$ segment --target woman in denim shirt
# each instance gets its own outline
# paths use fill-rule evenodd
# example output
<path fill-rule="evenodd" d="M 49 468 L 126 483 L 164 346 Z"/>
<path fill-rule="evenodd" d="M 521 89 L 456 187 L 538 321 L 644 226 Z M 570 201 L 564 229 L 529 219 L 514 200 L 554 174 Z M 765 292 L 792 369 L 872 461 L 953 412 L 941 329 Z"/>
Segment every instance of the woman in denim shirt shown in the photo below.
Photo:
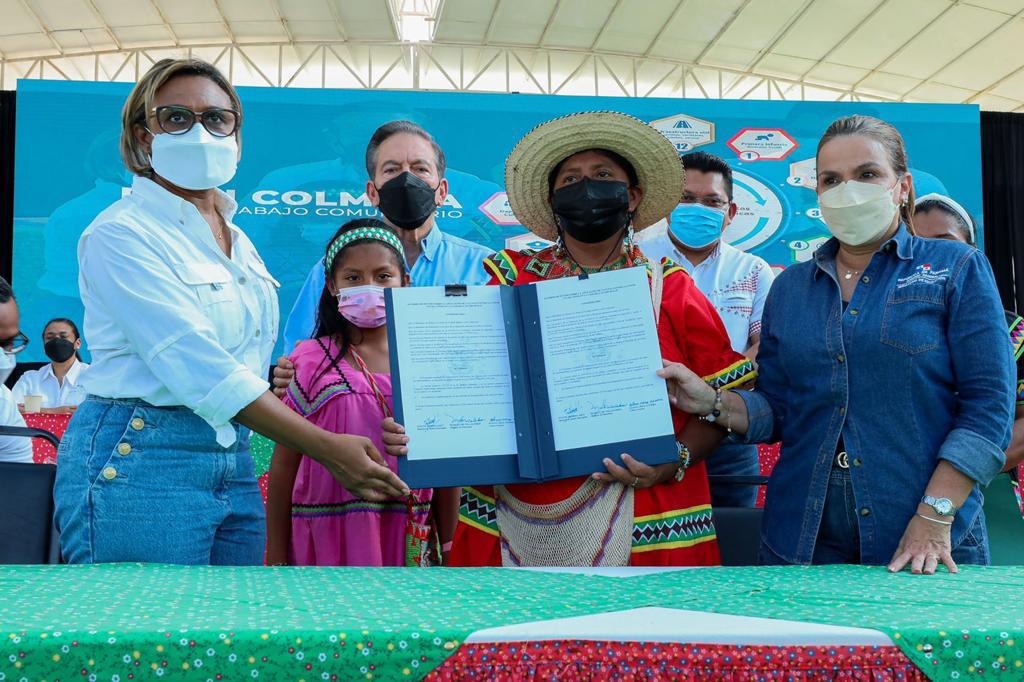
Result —
<path fill-rule="evenodd" d="M 934 573 L 939 562 L 955 573 L 956 562 L 986 564 L 989 560 L 981 490 L 1002 468 L 1013 419 L 1014 363 L 993 276 L 985 255 L 963 243 L 916 238 L 912 232 L 913 186 L 902 138 L 895 128 L 872 117 L 852 116 L 834 121 L 817 145 L 817 190 L 823 217 L 834 238 L 818 249 L 812 260 L 791 266 L 776 279 L 764 309 L 757 390 L 716 392 L 681 364 L 668 364 L 664 371 L 674 403 L 754 442 L 782 441 L 781 457 L 770 480 L 762 530 L 761 562 L 770 564 L 883 563 L 896 572 L 909 564 L 914 573 Z"/>

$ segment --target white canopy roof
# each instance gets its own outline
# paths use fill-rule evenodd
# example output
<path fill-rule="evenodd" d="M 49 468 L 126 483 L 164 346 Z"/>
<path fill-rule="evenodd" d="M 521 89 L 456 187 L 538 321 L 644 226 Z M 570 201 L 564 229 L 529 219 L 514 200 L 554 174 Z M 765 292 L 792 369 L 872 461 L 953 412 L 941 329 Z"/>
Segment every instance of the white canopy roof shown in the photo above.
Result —
<path fill-rule="evenodd" d="M 797 99 L 867 99 L 977 103 L 990 111 L 1024 108 L 1024 0 L 0 0 L 0 87 L 12 89 L 19 77 L 131 81 L 159 57 L 190 54 L 214 61 L 239 84 L 316 87 L 367 87 L 617 95 Z"/>

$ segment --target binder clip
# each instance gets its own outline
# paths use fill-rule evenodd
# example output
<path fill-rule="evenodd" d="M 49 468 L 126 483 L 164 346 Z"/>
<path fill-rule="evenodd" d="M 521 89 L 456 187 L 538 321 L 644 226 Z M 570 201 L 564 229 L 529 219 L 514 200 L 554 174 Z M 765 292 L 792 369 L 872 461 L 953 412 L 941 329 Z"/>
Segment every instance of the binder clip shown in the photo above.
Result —
<path fill-rule="evenodd" d="M 463 296 L 467 296 L 467 286 L 463 284 L 451 284 L 444 287 L 446 297 Z"/>

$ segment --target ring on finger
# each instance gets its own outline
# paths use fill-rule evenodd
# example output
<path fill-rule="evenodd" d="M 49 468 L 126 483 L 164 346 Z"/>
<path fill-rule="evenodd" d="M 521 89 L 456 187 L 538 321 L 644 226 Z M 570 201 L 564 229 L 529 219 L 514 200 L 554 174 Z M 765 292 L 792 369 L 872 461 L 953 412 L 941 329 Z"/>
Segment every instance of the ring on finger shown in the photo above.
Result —
<path fill-rule="evenodd" d="M 631 487 L 636 488 L 640 480 L 640 476 L 635 476 L 634 480 L 630 485 Z"/>

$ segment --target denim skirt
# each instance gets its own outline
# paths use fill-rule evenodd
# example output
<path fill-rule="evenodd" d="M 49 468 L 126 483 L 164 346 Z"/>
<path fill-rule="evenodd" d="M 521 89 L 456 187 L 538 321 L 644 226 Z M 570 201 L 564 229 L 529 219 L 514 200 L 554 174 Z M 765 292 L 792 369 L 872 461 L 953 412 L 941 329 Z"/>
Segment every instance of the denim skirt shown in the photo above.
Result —
<path fill-rule="evenodd" d="M 201 565 L 261 565 L 265 541 L 265 513 L 249 449 L 249 430 L 236 424 L 237 441 L 226 449 L 217 443 L 213 428 L 185 407 L 157 407 L 140 400 L 89 397 L 78 408 L 58 449 L 55 490 L 55 515 L 64 561 L 69 563 L 142 562 Z"/>

